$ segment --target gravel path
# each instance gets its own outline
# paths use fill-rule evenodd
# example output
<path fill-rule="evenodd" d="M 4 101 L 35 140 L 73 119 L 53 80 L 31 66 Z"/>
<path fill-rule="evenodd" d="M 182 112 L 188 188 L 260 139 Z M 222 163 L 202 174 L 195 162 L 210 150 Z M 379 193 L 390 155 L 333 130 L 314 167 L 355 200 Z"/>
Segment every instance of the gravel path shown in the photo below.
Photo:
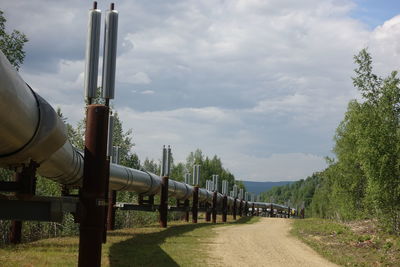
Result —
<path fill-rule="evenodd" d="M 273 267 L 283 266 L 287 267 L 294 266 L 338 266 L 323 258 L 308 246 L 289 234 L 291 226 L 291 219 L 275 218 L 261 218 L 260 222 L 249 224 L 221 227 L 215 228 L 216 236 L 212 243 L 211 248 L 210 266 L 275 266 Z"/>

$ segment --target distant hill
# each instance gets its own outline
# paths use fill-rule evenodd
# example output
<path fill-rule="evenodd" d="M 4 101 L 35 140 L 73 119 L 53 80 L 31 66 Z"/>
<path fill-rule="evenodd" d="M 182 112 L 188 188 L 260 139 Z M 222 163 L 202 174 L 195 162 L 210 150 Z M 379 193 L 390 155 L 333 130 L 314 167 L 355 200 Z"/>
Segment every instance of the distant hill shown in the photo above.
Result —
<path fill-rule="evenodd" d="M 275 186 L 280 186 L 293 183 L 293 181 L 289 181 L 271 182 L 261 182 L 245 181 L 241 181 L 243 182 L 245 186 L 247 191 L 250 192 L 257 194 L 264 192 L 270 189 Z"/>

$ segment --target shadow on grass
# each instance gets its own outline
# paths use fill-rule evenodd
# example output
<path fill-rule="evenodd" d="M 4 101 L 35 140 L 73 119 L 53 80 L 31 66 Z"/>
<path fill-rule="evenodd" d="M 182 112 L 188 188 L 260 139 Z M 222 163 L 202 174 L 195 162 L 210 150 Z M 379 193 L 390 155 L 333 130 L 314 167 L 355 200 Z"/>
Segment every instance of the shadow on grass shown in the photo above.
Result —
<path fill-rule="evenodd" d="M 172 226 L 162 231 L 154 233 L 142 233 L 136 234 L 120 232 L 113 233 L 109 233 L 110 236 L 132 236 L 132 238 L 113 244 L 110 248 L 109 261 L 110 259 L 110 266 L 114 267 L 121 266 L 180 266 L 160 247 L 168 237 L 175 237 L 202 227 L 214 225 L 215 226 L 223 226 L 248 223 L 252 217 L 243 217 L 236 221 L 224 224 L 212 224 L 208 223 L 188 224 Z"/>

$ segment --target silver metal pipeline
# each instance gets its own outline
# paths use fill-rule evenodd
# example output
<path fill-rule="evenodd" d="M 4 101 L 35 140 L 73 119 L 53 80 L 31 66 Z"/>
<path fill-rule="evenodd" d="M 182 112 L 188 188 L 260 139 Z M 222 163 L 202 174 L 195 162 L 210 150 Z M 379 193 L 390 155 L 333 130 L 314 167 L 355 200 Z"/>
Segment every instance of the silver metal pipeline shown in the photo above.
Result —
<path fill-rule="evenodd" d="M 38 173 L 42 176 L 62 184 L 70 186 L 80 186 L 83 178 L 83 153 L 72 146 L 67 137 L 65 125 L 52 107 L 26 84 L 19 74 L 11 65 L 2 52 L 0 52 L 0 167 L 13 169 L 24 166 L 32 160 L 39 164 Z M 120 191 L 131 191 L 146 195 L 160 194 L 161 177 L 155 174 L 114 164 L 110 164 L 110 189 Z M 170 179 L 168 192 L 171 197 L 181 200 L 193 198 L 193 186 Z M 212 203 L 212 192 L 200 187 L 199 192 L 199 201 Z M 254 202 L 256 208 L 270 209 L 271 203 Z M 217 203 L 222 203 L 223 195 L 218 192 L 217 197 Z M 288 207 L 273 204 L 274 209 L 283 210 Z M 233 205 L 234 198 L 228 196 L 228 206 Z M 248 202 L 250 206 L 253 202 Z"/>

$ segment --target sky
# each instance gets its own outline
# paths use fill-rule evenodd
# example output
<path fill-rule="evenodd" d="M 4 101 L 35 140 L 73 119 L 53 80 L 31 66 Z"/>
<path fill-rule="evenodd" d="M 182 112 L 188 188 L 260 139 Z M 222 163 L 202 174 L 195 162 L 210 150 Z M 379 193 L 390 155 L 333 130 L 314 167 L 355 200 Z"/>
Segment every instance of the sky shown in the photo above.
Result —
<path fill-rule="evenodd" d="M 111 101 L 122 119 L 125 130 L 133 129 L 134 149 L 142 161 L 146 158 L 160 159 L 162 145 L 171 145 L 175 162 L 183 162 L 191 151 L 199 148 L 208 156 L 217 155 L 237 179 L 255 181 L 290 181 L 302 179 L 326 167 L 325 156 L 332 157 L 333 137 L 337 126 L 343 118 L 348 102 L 360 96 L 353 87 L 351 78 L 354 70 L 353 56 L 366 46 L 373 58 L 376 73 L 385 77 L 393 70 L 399 69 L 400 55 L 400 2 L 393 0 L 262 0 L 220 0 L 120 1 L 114 4 L 119 13 L 118 48 L 115 100 Z M 8 29 L 17 29 L 25 33 L 30 40 L 26 45 L 26 59 L 20 72 L 24 80 L 54 107 L 60 107 L 70 123 L 74 125 L 83 118 L 83 78 L 88 11 L 92 4 L 88 1 L 0 0 L 0 7 L 5 13 Z M 105 12 L 110 2 L 99 1 L 98 7 Z"/>

